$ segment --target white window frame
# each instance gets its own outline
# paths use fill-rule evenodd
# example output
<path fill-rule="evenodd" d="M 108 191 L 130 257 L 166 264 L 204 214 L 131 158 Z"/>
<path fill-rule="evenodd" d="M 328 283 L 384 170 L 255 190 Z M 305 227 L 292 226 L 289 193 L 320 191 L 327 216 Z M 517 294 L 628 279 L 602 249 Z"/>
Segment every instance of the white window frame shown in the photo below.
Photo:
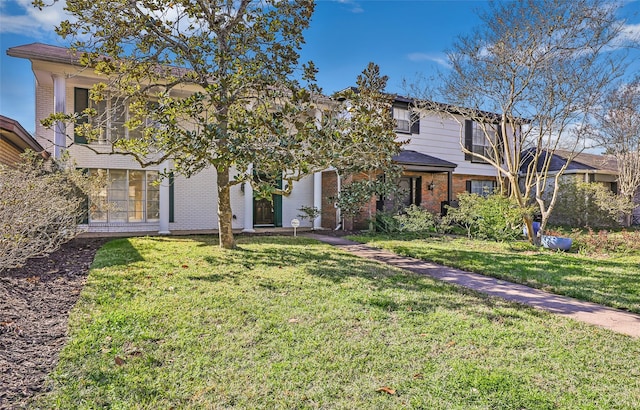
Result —
<path fill-rule="evenodd" d="M 471 180 L 471 193 L 479 195 L 485 197 L 493 193 L 497 187 L 496 180 Z"/>
<path fill-rule="evenodd" d="M 411 113 L 410 109 L 397 106 L 393 106 L 393 117 L 395 121 L 395 131 L 403 133 L 411 133 Z"/>
<path fill-rule="evenodd" d="M 127 169 L 89 169 L 89 173 L 98 172 L 106 172 L 107 176 L 108 186 L 104 188 L 100 196 L 105 206 L 101 209 L 101 204 L 96 204 L 89 200 L 88 224 L 114 223 L 125 223 L 130 224 L 154 222 L 159 222 L 159 187 L 149 188 L 152 186 L 151 175 L 155 174 L 154 181 L 160 177 L 158 171 L 139 170 Z M 113 208 L 114 192 L 111 187 L 112 180 L 110 174 L 114 171 L 124 171 L 126 180 L 123 189 L 126 193 L 124 198 L 118 198 L 119 202 L 127 209 Z M 130 172 L 143 172 L 142 191 L 142 199 L 132 199 L 131 192 L 131 183 Z M 135 202 L 142 202 L 142 218 L 137 219 L 132 217 L 133 213 L 131 206 L 135 206 Z M 151 203 L 156 203 L 155 208 L 158 212 L 156 217 L 149 217 L 149 211 Z M 95 219 L 94 216 L 98 212 L 105 215 L 105 218 Z M 156 199 L 151 200 L 151 191 L 155 192 Z M 124 220 L 115 216 L 123 213 L 125 216 Z"/>
<path fill-rule="evenodd" d="M 484 156 L 488 158 L 492 158 L 494 154 L 492 144 L 496 143 L 497 132 L 492 125 L 487 125 L 483 127 L 478 121 L 472 121 L 472 152 Z M 472 157 L 472 162 L 486 163 L 488 162 L 474 155 Z M 492 143 L 489 141 L 492 139 Z"/>

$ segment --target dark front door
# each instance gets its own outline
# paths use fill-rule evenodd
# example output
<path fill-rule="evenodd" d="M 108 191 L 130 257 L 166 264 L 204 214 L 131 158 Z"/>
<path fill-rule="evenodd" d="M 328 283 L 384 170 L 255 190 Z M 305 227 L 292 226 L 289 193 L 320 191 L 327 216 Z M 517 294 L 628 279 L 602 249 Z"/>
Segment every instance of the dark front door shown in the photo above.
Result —
<path fill-rule="evenodd" d="M 254 199 L 254 225 L 274 225 L 274 212 L 273 203 L 267 199 Z"/>

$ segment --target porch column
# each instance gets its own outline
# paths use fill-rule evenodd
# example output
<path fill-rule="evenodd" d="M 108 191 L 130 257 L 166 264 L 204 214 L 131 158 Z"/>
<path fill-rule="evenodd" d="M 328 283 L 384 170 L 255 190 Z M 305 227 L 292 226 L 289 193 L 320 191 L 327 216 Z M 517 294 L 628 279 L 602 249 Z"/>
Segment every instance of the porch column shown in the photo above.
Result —
<path fill-rule="evenodd" d="M 322 209 L 322 172 L 315 172 L 313 178 L 313 206 L 321 211 Z M 320 215 L 312 221 L 312 225 L 313 229 L 317 229 L 321 227 L 321 215 Z"/>
<path fill-rule="evenodd" d="M 166 235 L 170 234 L 169 226 L 170 190 L 169 185 L 171 181 L 167 176 L 161 180 L 159 188 L 159 231 L 158 233 L 162 235 Z M 168 173 L 170 170 L 170 165 L 168 160 L 162 163 L 160 167 L 160 173 Z"/>
<path fill-rule="evenodd" d="M 448 171 L 447 174 L 448 180 L 447 199 L 448 203 L 451 203 L 453 195 L 453 184 L 452 171 Z"/>
<path fill-rule="evenodd" d="M 244 220 L 242 233 L 243 232 L 251 233 L 255 231 L 253 227 L 254 223 L 253 218 L 253 189 L 251 183 L 248 181 L 243 183 L 244 187 Z M 253 175 L 253 166 L 249 165 L 247 173 L 251 179 Z"/>
<path fill-rule="evenodd" d="M 54 101 L 54 113 L 65 113 L 66 97 L 66 80 L 64 76 L 55 74 L 57 75 L 53 75 Z M 65 125 L 62 121 L 58 121 L 54 128 L 54 137 L 53 142 L 54 146 L 53 151 L 53 155 L 54 159 L 58 159 L 61 157 L 62 153 L 66 147 L 66 138 Z"/>

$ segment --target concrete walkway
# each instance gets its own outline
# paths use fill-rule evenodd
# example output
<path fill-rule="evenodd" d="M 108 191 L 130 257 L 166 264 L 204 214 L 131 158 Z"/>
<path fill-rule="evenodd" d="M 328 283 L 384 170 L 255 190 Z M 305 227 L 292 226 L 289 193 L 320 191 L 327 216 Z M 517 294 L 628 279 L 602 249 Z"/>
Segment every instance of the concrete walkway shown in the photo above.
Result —
<path fill-rule="evenodd" d="M 636 338 L 640 338 L 640 315 L 634 314 L 600 305 L 571 298 L 552 294 L 538 289 L 448 267 L 408 257 L 400 256 L 385 250 L 375 248 L 342 238 L 318 234 L 308 234 L 303 235 L 335 246 L 361 257 L 373 260 L 420 274 L 426 275 L 442 281 L 459 285 L 482 293 L 527 305 L 556 314 L 601 327 Z"/>

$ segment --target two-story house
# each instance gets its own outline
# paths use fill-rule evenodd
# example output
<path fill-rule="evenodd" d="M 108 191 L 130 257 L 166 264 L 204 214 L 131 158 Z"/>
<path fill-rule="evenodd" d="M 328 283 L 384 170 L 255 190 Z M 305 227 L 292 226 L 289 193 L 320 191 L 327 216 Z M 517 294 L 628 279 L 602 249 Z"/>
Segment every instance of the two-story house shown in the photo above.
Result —
<path fill-rule="evenodd" d="M 116 110 L 107 99 L 95 108 L 109 119 L 98 140 L 88 143 L 62 127 L 47 130 L 39 121 L 53 113 L 81 112 L 89 106 L 89 88 L 102 79 L 97 74 L 80 66 L 76 55 L 64 48 L 36 43 L 10 48 L 7 53 L 11 56 L 30 60 L 36 81 L 36 140 L 57 158 L 63 150 L 68 151 L 78 167 L 108 174 L 110 185 L 102 192 L 101 201 L 116 205 L 105 209 L 91 203 L 86 228 L 90 232 L 193 232 L 217 229 L 216 173 L 214 169 L 206 169 L 188 178 L 178 176 L 157 182 L 162 172 L 171 170 L 170 160 L 158 166 L 144 168 L 128 156 L 120 154 L 109 154 L 111 141 L 117 138 L 135 138 L 124 126 L 128 113 Z M 482 193 L 486 187 L 495 187 L 497 173 L 490 165 L 476 161 L 461 150 L 460 136 L 464 135 L 472 150 L 483 149 L 484 135 L 475 131 L 473 122 L 449 119 L 444 116 L 424 115 L 419 118 L 412 111 L 410 98 L 396 97 L 393 107 L 393 115 L 396 120 L 398 138 L 409 141 L 395 160 L 404 167 L 404 174 L 399 183 L 406 191 L 405 205 L 417 204 L 433 212 L 441 212 L 443 204 L 453 201 L 460 192 L 468 191 Z M 274 196 L 273 202 L 255 198 L 249 183 L 232 187 L 233 228 L 249 232 L 260 226 L 291 226 L 291 220 L 301 214 L 299 208 L 314 206 L 322 211 L 322 216 L 313 221 L 303 220 L 302 225 L 335 229 L 341 222 L 333 201 L 339 189 L 340 182 L 335 172 L 328 170 L 307 177 L 296 183 L 290 196 Z M 372 207 L 384 210 L 384 198 L 372 199 Z"/>

